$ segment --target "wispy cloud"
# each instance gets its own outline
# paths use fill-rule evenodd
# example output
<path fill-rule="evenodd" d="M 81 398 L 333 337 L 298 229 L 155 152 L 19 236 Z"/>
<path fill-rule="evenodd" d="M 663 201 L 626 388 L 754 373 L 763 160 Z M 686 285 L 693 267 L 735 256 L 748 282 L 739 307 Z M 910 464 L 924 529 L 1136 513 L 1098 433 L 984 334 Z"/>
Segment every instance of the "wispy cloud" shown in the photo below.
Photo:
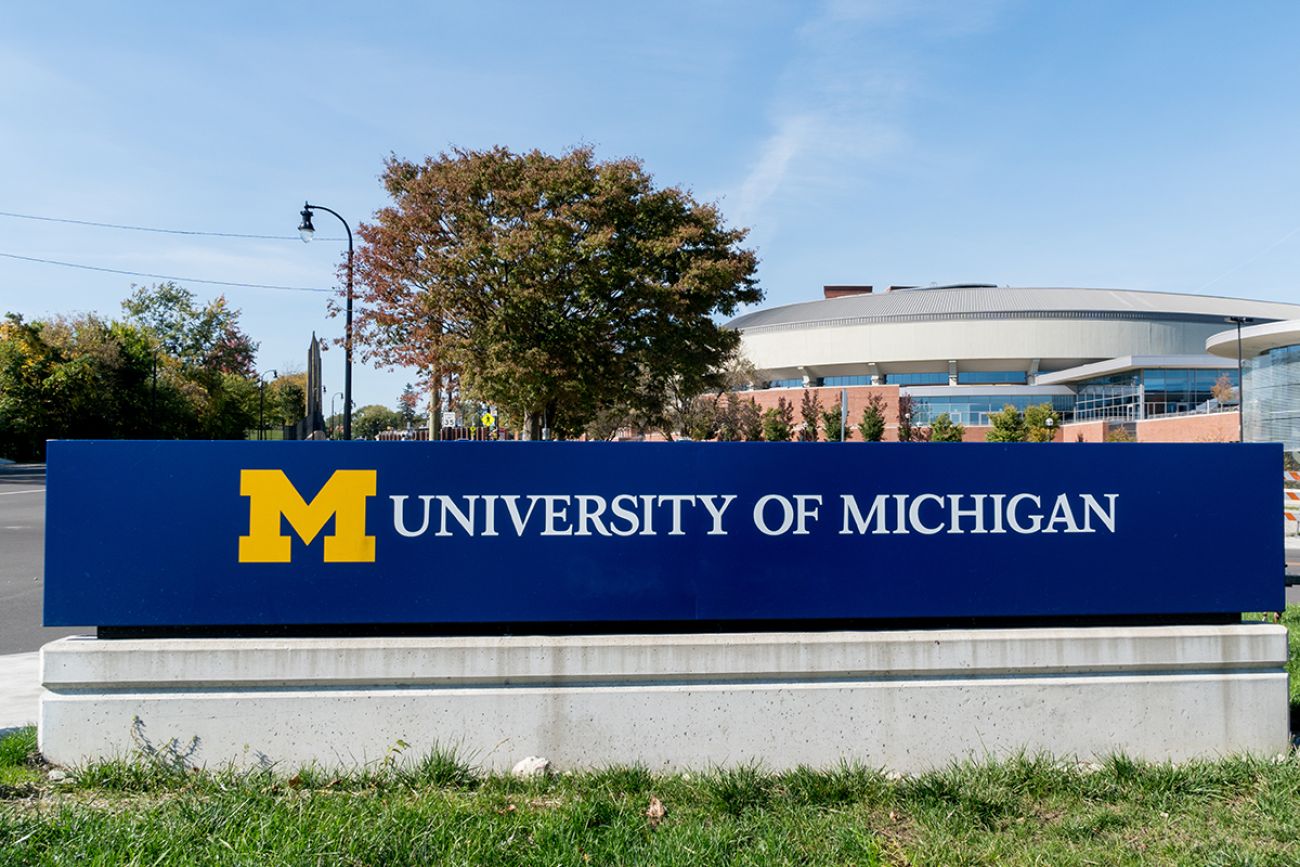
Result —
<path fill-rule="evenodd" d="M 749 223 L 756 217 L 764 205 L 780 187 L 786 176 L 791 162 L 807 145 L 808 132 L 814 120 L 810 117 L 797 115 L 782 118 L 778 123 L 777 129 L 763 142 L 757 159 L 740 185 L 737 206 L 737 217 L 743 223 Z"/>
<path fill-rule="evenodd" d="M 773 236 L 782 210 L 853 191 L 869 184 L 871 173 L 907 151 L 910 139 L 904 115 L 912 97 L 923 84 L 924 64 L 917 56 L 898 49 L 898 29 L 920 29 L 939 41 L 986 27 L 990 19 L 989 2 L 939 6 L 923 2 L 905 3 L 894 0 L 829 0 L 794 32 L 789 53 L 768 104 L 769 132 L 753 150 L 744 175 L 734 187 L 728 208 L 740 224 L 753 226 L 757 237 Z"/>

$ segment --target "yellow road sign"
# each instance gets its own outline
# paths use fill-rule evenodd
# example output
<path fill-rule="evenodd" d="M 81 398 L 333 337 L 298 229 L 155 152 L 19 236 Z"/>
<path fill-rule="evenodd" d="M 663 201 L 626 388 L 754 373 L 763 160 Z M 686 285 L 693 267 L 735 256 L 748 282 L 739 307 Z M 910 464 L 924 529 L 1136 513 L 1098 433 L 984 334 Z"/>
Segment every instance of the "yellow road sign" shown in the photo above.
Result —
<path fill-rule="evenodd" d="M 490 413 L 484 413 L 480 420 L 484 427 L 492 427 L 495 422 L 494 416 Z"/>

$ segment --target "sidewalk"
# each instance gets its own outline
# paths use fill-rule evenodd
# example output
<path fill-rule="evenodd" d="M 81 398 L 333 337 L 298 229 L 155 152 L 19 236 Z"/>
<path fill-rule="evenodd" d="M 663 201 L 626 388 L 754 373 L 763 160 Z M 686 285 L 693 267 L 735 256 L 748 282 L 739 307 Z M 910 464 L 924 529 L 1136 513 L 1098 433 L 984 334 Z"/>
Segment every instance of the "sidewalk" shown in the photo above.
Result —
<path fill-rule="evenodd" d="M 35 724 L 38 717 L 38 705 L 41 688 L 39 674 L 39 652 L 28 652 L 15 654 L 0 655 L 0 731 Z"/>

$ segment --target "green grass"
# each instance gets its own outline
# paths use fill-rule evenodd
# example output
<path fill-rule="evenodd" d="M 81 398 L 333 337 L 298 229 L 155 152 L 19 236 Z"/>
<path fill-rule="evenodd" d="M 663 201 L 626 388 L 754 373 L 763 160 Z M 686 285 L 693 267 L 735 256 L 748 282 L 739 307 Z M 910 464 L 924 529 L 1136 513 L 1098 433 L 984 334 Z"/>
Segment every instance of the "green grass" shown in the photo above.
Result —
<path fill-rule="evenodd" d="M 1300 865 L 1300 753 L 1278 760 L 1234 758 L 1177 765 L 1140 762 L 1118 755 L 1095 767 L 1026 756 L 998 763 L 959 765 L 916 776 L 891 779 L 877 770 L 847 765 L 831 770 L 798 769 L 774 774 L 754 765 L 666 776 L 636 766 L 532 780 L 480 774 L 453 753 L 438 753 L 406 762 L 398 749 L 383 763 L 345 773 L 314 767 L 286 773 L 189 770 L 169 751 L 77 769 L 70 780 L 53 782 L 35 754 L 35 731 L 27 728 L 0 740 L 0 867 L 11 865 L 594 865 L 903 865 Z M 1289 630 L 1293 675 L 1300 672 L 1300 607 L 1292 607 L 1281 618 Z M 661 820 L 646 815 L 653 798 L 668 810 Z M 1300 707 L 1300 677 L 1292 676 L 1292 706 Z"/>
<path fill-rule="evenodd" d="M 1281 623 L 1287 627 L 1288 633 L 1289 658 L 1287 669 L 1289 674 L 1290 702 L 1292 708 L 1300 708 L 1300 605 L 1288 605 L 1281 617 Z"/>
<path fill-rule="evenodd" d="M 1300 710 L 1300 605 L 1288 605 L 1285 611 L 1281 613 L 1280 622 L 1288 631 L 1289 660 L 1287 666 L 1289 677 L 1289 700 L 1294 714 Z M 1251 613 L 1243 615 L 1243 619 L 1254 621 L 1273 619 L 1271 614 Z"/>
<path fill-rule="evenodd" d="M 113 864 L 425 865 L 786 864 L 868 865 L 1084 864 L 1289 865 L 1300 863 L 1300 756 L 1279 761 L 1237 758 L 1172 766 L 1114 757 L 1096 768 L 1029 757 L 988 764 L 961 765 L 898 780 L 859 766 L 771 773 L 751 765 L 687 775 L 657 775 L 637 766 L 531 780 L 479 774 L 450 753 L 405 765 L 393 761 L 342 775 L 310 768 L 291 775 L 227 771 L 194 773 L 157 758 L 80 768 L 71 781 L 49 782 L 46 769 L 26 765 L 34 737 L 29 729 L 0 742 L 0 772 L 20 770 L 28 782 L 0 793 L 0 865 Z M 662 820 L 646 816 L 653 798 L 667 807 Z"/>
<path fill-rule="evenodd" d="M 32 728 L 25 728 L 0 739 L 0 798 L 13 790 L 21 789 L 39 782 L 43 776 L 37 768 L 38 758 L 37 753 L 36 730 Z"/>

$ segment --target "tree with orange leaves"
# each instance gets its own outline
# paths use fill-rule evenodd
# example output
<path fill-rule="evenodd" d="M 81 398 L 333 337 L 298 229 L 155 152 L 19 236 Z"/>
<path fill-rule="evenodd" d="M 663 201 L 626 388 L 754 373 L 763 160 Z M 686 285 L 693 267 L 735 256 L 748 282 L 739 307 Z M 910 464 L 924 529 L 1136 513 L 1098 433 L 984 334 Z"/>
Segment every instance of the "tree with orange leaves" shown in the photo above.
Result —
<path fill-rule="evenodd" d="M 390 157 L 381 178 L 393 202 L 360 227 L 361 246 L 356 257 L 360 305 L 354 338 L 370 358 L 382 364 L 416 366 L 431 383 L 454 374 L 464 395 L 499 407 L 509 420 L 534 437 L 544 425 L 563 437 L 581 433 L 589 419 L 618 410 L 651 428 L 665 417 L 667 394 L 684 390 L 700 393 L 717 386 L 723 364 L 737 348 L 740 336 L 714 321 L 763 298 L 755 279 L 756 255 L 740 246 L 747 231 L 726 227 L 717 209 L 674 187 L 658 188 L 637 159 L 598 162 L 589 148 L 577 148 L 559 156 L 495 148 L 487 151 L 455 150 L 417 163 Z"/>

